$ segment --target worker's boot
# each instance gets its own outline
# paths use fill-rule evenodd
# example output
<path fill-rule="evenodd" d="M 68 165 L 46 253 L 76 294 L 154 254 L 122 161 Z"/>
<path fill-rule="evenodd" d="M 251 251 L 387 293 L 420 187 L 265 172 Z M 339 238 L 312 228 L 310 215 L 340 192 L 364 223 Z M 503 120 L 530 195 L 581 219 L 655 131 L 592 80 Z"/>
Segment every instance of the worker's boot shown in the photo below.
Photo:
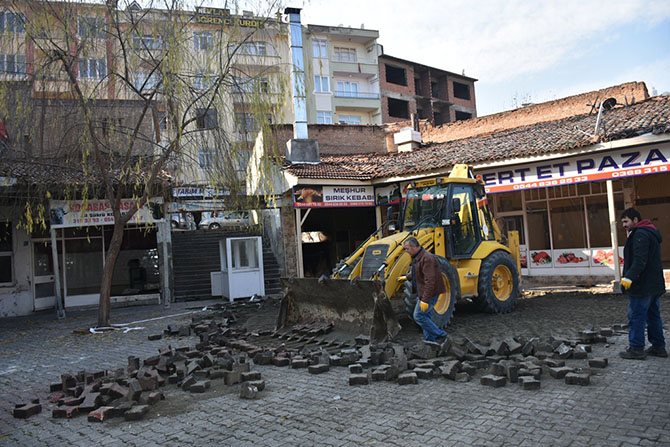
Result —
<path fill-rule="evenodd" d="M 646 359 L 646 354 L 643 348 L 630 348 L 630 347 L 625 350 L 619 353 L 620 357 L 625 359 L 644 360 Z"/>

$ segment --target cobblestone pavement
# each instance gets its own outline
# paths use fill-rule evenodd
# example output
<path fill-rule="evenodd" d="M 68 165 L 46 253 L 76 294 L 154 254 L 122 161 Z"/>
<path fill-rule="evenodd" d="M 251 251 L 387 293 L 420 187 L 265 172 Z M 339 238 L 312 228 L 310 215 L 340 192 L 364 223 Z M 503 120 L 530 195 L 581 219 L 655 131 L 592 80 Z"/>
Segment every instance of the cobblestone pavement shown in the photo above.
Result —
<path fill-rule="evenodd" d="M 49 383 L 59 380 L 61 372 L 123 368 L 129 355 L 147 358 L 168 342 L 173 346 L 195 345 L 195 336 L 149 341 L 147 335 L 160 332 L 170 323 L 187 323 L 192 315 L 183 314 L 208 303 L 179 303 L 166 310 L 159 306 L 113 309 L 113 321 L 120 323 L 169 316 L 135 325 L 145 329 L 92 335 L 74 335 L 73 329 L 95 324 L 95 312 L 69 312 L 67 321 L 57 321 L 49 314 L 0 321 L 0 445 L 17 446 L 47 445 L 154 446 L 188 445 L 273 446 L 358 446 L 363 445 L 398 446 L 670 446 L 670 360 L 652 357 L 644 361 L 621 360 L 616 354 L 628 345 L 625 334 L 608 338 L 609 344 L 595 344 L 591 357 L 608 357 L 610 365 L 592 378 L 590 386 L 571 386 L 543 374 L 540 391 L 524 391 L 515 383 L 496 389 L 479 384 L 480 372 L 471 382 L 459 383 L 440 378 L 403 386 L 388 382 L 374 382 L 366 386 L 348 386 L 348 368 L 334 368 L 322 375 L 309 375 L 307 371 L 267 366 L 253 366 L 268 384 L 258 400 L 240 400 L 238 386 L 225 386 L 217 380 L 209 391 L 198 395 L 185 393 L 171 385 L 164 387 L 167 399 L 156 404 L 142 421 L 128 422 L 116 417 L 101 424 L 88 423 L 84 415 L 73 419 L 51 419 L 49 405 L 45 403 Z M 459 309 L 447 332 L 487 340 L 492 337 L 570 335 L 593 324 L 598 327 L 625 322 L 626 299 L 617 295 L 578 293 L 554 293 L 522 300 L 515 312 L 505 315 L 485 315 L 472 312 L 466 306 Z M 43 404 L 43 412 L 26 420 L 15 419 L 9 414 L 14 404 L 39 397 Z M 267 324 L 276 307 L 269 302 L 248 321 L 246 326 Z M 409 325 L 400 336 L 406 342 L 419 340 L 419 331 Z M 661 303 L 666 329 L 670 315 L 670 301 L 666 294 Z M 584 366 L 585 360 L 569 360 L 567 364 Z"/>

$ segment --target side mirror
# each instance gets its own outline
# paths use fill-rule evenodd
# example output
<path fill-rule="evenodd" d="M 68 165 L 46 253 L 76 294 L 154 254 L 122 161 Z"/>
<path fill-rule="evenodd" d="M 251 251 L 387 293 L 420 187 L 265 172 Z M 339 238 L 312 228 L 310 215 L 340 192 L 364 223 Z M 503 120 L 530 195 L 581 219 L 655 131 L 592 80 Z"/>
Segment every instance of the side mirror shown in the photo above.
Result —
<path fill-rule="evenodd" d="M 391 206 L 388 206 L 387 208 L 387 212 L 386 214 L 387 220 L 391 220 L 392 218 L 393 211 Z"/>
<path fill-rule="evenodd" d="M 392 223 L 388 225 L 388 229 L 390 232 L 394 232 L 396 231 L 396 227 L 395 223 Z"/>
<path fill-rule="evenodd" d="M 461 208 L 461 202 L 460 198 L 452 198 L 451 209 L 452 213 L 457 212 L 459 212 Z"/>

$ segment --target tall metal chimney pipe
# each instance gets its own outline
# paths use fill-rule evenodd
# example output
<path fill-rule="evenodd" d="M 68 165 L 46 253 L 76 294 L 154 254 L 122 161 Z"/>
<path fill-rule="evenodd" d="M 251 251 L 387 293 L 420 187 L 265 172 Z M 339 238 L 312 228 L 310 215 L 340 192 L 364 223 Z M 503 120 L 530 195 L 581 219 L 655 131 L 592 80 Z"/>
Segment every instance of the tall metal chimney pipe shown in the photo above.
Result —
<path fill-rule="evenodd" d="M 292 69 L 291 76 L 293 91 L 294 115 L 294 139 L 308 139 L 305 80 L 303 49 L 302 31 L 300 15 L 301 8 L 286 7 L 284 13 L 289 16 L 290 48 L 292 63 Z"/>

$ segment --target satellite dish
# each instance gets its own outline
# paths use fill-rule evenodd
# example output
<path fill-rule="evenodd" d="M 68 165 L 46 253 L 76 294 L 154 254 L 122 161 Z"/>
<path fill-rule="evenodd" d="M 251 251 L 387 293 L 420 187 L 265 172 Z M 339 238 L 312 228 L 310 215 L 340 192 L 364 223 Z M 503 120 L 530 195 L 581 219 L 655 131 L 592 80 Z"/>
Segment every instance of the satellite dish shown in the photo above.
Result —
<path fill-rule="evenodd" d="M 603 110 L 607 111 L 612 109 L 617 104 L 617 100 L 614 98 L 608 98 L 602 103 Z"/>

